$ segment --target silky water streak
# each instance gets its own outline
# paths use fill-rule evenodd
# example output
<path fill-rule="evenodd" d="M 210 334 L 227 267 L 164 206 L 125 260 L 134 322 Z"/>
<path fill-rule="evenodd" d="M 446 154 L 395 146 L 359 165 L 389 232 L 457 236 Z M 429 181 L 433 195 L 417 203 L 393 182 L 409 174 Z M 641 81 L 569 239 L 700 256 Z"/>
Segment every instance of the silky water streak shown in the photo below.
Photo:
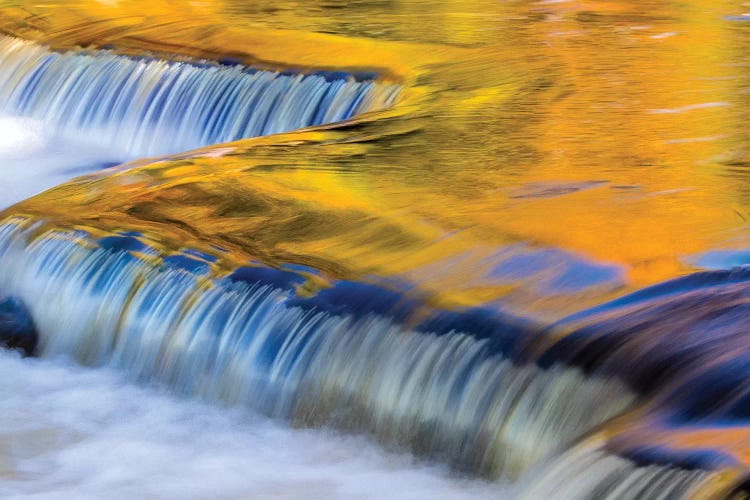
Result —
<path fill-rule="evenodd" d="M 351 75 L 334 73 L 295 74 L 251 69 L 241 65 L 226 66 L 206 61 L 185 62 L 121 56 L 109 51 L 57 52 L 30 42 L 7 37 L 0 39 L 0 100 L 4 113 L 33 118 L 51 124 L 61 135 L 74 137 L 85 136 L 98 145 L 106 144 L 129 158 L 176 153 L 205 146 L 345 120 L 362 113 L 385 108 L 394 103 L 400 89 L 398 85 L 355 80 Z"/>
<path fill-rule="evenodd" d="M 282 284 L 233 282 L 224 277 L 212 280 L 166 264 L 156 265 L 128 251 L 100 248 L 78 232 L 53 231 L 31 238 L 32 225 L 13 219 L 0 229 L 0 265 L 9 270 L 0 277 L 0 288 L 26 301 L 41 333 L 42 356 L 64 355 L 90 366 L 112 365 L 122 369 L 137 380 L 167 385 L 181 394 L 249 408 L 303 426 L 331 425 L 350 432 L 371 434 L 381 442 L 445 462 L 458 469 L 491 478 L 516 478 L 534 463 L 558 451 L 594 427 L 627 409 L 635 396 L 617 381 L 583 376 L 578 370 L 560 366 L 545 370 L 532 365 L 517 365 L 492 348 L 490 341 L 450 329 L 442 333 L 417 331 L 376 312 L 332 312 L 310 305 Z"/>
<path fill-rule="evenodd" d="M 399 84 L 357 79 L 346 73 L 284 73 L 256 70 L 240 65 L 229 66 L 203 61 L 180 62 L 122 56 L 109 51 L 77 51 L 57 52 L 34 43 L 10 37 L 0 37 L 0 160 L 3 164 L 3 174 L 0 178 L 0 209 L 72 178 L 137 158 L 181 152 L 209 145 L 346 120 L 356 115 L 389 107 L 397 100 L 401 88 Z"/>

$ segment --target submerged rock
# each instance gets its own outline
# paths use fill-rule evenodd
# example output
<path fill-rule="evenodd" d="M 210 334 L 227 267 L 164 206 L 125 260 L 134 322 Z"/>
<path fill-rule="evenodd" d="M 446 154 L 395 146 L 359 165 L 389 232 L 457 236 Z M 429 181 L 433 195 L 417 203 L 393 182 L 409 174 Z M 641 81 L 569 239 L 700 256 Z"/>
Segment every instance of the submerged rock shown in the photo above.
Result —
<path fill-rule="evenodd" d="M 30 356 L 34 354 L 38 343 L 38 334 L 30 313 L 24 304 L 18 299 L 14 297 L 0 297 L 0 347 L 21 350 L 25 356 Z"/>

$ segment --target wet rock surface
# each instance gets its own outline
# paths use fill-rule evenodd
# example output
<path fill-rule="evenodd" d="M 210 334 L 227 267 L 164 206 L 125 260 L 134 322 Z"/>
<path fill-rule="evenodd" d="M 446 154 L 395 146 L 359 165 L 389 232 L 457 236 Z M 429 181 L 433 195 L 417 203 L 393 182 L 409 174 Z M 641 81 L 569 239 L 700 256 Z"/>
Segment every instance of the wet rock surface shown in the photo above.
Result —
<path fill-rule="evenodd" d="M 18 350 L 22 352 L 25 356 L 30 356 L 34 355 L 38 344 L 38 334 L 30 313 L 24 304 L 18 299 L 14 297 L 0 297 L 0 347 Z"/>

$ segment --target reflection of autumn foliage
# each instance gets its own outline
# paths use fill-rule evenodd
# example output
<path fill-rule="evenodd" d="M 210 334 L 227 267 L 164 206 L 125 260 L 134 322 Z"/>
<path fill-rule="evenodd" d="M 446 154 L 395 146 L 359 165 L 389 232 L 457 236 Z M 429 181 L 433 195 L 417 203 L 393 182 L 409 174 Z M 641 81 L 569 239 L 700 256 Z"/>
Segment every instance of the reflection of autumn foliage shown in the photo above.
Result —
<path fill-rule="evenodd" d="M 682 257 L 720 244 L 743 221 L 732 208 L 734 185 L 710 165 L 741 126 L 730 121 L 732 106 L 709 106 L 677 113 L 650 113 L 708 102 L 733 102 L 731 77 L 742 69 L 725 64 L 723 47 L 737 34 L 696 7 L 666 13 L 657 1 L 645 8 L 624 2 L 511 5 L 501 2 L 444 2 L 428 13 L 397 3 L 354 4 L 337 14 L 306 17 L 294 8 L 251 9 L 234 2 L 196 2 L 189 12 L 166 1 L 151 2 L 134 12 L 126 1 L 115 4 L 83 1 L 64 10 L 35 5 L 34 10 L 5 9 L 4 30 L 60 46 L 113 44 L 123 52 L 178 52 L 190 56 L 227 57 L 273 66 L 373 69 L 408 86 L 397 109 L 365 117 L 352 126 L 243 142 L 234 154 L 214 159 L 183 159 L 178 165 L 163 162 L 122 177 L 148 176 L 148 189 L 133 189 L 118 176 L 97 180 L 101 195 L 92 201 L 88 185 L 72 184 L 57 191 L 66 195 L 64 203 L 51 193 L 26 204 L 24 209 L 47 213 L 58 210 L 82 223 L 88 213 L 102 224 L 127 225 L 136 216 L 152 224 L 167 220 L 193 234 L 221 239 L 241 253 L 249 250 L 271 261 L 314 262 L 337 275 L 406 275 L 433 262 L 477 248 L 491 249 L 518 240 L 570 250 L 602 260 L 626 265 L 633 285 L 644 285 L 684 272 Z M 507 286 L 471 288 L 467 276 L 483 274 L 480 251 L 475 263 L 465 262 L 458 276 L 422 284 L 451 303 L 478 303 L 509 293 Z M 592 184 L 593 188 L 551 196 L 517 197 L 520 188 L 548 184 Z M 399 27 L 379 34 L 372 30 L 370 12 Z M 188 163 L 195 175 L 174 174 Z M 73 195 L 80 190 L 81 208 Z M 435 43 L 447 32 L 445 44 Z"/>

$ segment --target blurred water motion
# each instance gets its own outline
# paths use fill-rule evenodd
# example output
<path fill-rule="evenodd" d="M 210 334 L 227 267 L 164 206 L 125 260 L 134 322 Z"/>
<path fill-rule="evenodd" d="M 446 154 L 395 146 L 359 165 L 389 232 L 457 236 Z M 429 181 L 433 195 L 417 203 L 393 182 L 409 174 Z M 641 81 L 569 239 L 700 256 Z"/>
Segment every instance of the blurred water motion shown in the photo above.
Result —
<path fill-rule="evenodd" d="M 254 71 L 241 66 L 224 66 L 202 62 L 168 62 L 144 59 L 133 59 L 102 51 L 85 54 L 70 52 L 60 54 L 18 39 L 0 39 L 1 67 L 4 77 L 0 82 L 5 114 L 34 118 L 50 125 L 72 140 L 83 135 L 95 144 L 109 147 L 123 159 L 180 152 L 204 146 L 346 120 L 357 114 L 391 106 L 399 88 L 355 81 L 345 73 L 333 79 L 324 74 L 282 74 L 266 71 Z"/>
<path fill-rule="evenodd" d="M 116 365 L 130 376 L 214 401 L 245 406 L 297 425 L 333 427 L 368 434 L 387 446 L 450 465 L 457 471 L 504 482 L 503 494 L 528 498 L 645 498 L 726 495 L 745 486 L 748 458 L 746 288 L 748 256 L 748 116 L 750 88 L 750 7 L 741 1 L 354 1 L 267 2 L 207 1 L 81 2 L 0 2 L 0 30 L 36 54 L 27 75 L 40 74 L 48 59 L 60 65 L 44 85 L 0 86 L 2 109 L 73 132 L 122 149 L 133 162 L 71 181 L 3 211 L 0 261 L 14 270 L 1 277 L 2 291 L 25 299 L 40 327 L 44 356 L 63 354 L 87 365 Z M 295 86 L 289 97 L 268 100 L 268 113 L 285 124 L 230 135 L 248 101 L 206 82 L 203 65 L 238 77 L 246 66 Z M 152 104 L 107 115 L 95 106 L 116 67 L 123 83 L 136 71 L 153 72 L 133 92 Z M 346 81 L 352 100 L 326 120 L 293 120 L 310 94 Z M 151 116 L 166 117 L 197 136 L 167 134 Z M 357 91 L 381 89 L 372 107 L 357 108 Z M 53 74 L 69 74 L 87 94 L 56 86 Z M 10 147 L 35 151 L 34 134 L 17 137 Z M 211 102 L 225 120 L 208 117 L 196 102 Z"/>

